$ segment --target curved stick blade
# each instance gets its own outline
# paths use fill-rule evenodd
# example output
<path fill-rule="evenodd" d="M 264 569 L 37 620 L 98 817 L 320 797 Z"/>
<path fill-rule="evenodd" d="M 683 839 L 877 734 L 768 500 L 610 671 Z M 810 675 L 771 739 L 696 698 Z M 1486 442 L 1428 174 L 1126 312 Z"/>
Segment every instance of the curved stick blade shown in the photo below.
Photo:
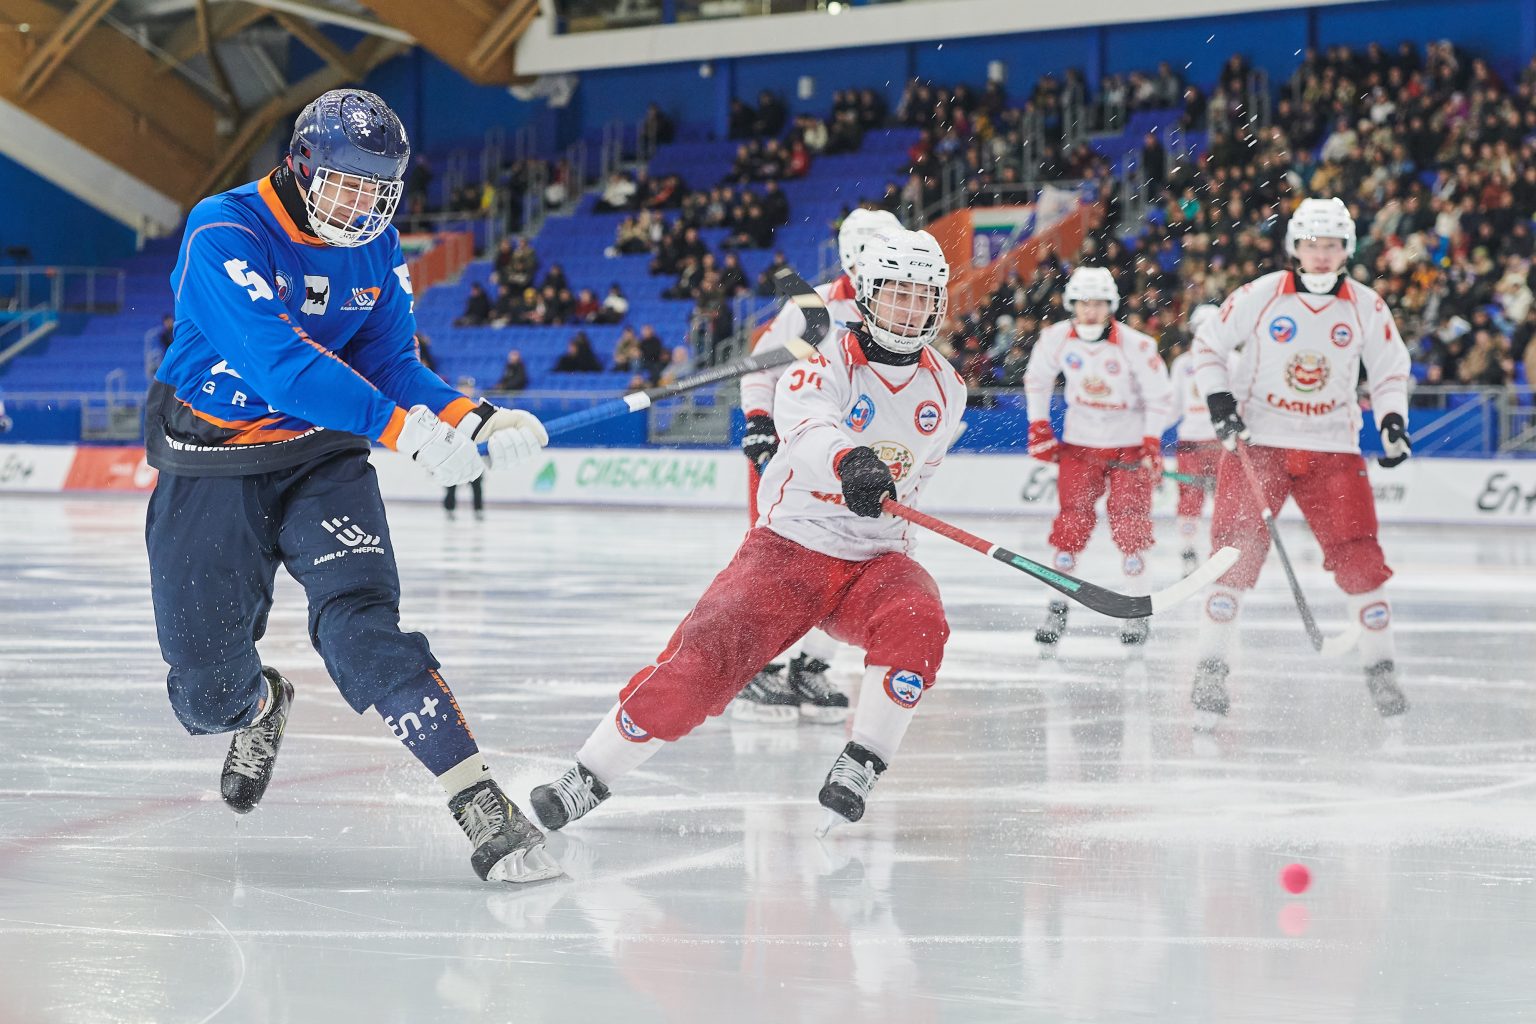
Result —
<path fill-rule="evenodd" d="M 1193 572 L 1182 580 L 1152 595 L 1150 599 L 1154 613 L 1164 611 L 1181 603 L 1226 573 L 1238 559 L 1239 551 L 1234 547 L 1228 546 L 1220 549 Z"/>

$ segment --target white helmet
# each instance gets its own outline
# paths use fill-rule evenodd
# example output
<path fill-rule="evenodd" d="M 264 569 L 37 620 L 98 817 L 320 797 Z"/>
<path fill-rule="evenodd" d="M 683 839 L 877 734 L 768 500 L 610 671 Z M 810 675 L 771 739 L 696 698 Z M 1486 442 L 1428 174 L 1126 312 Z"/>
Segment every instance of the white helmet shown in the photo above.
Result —
<path fill-rule="evenodd" d="M 870 335 L 882 348 L 897 354 L 913 354 L 936 337 L 947 312 L 949 267 L 937 240 L 929 232 L 898 229 L 873 235 L 858 254 L 854 275 L 856 301 Z M 893 287 L 879 288 L 888 283 Z"/>
<path fill-rule="evenodd" d="M 878 233 L 902 229 L 900 222 L 891 212 L 883 210 L 872 210 L 860 207 L 853 210 L 845 217 L 838 233 L 838 246 L 840 262 L 843 272 L 853 278 L 859 253 L 872 237 Z"/>
<path fill-rule="evenodd" d="M 1197 335 L 1203 326 L 1219 314 L 1219 306 L 1207 303 L 1196 306 L 1192 311 L 1189 317 L 1189 332 L 1192 337 Z"/>
<path fill-rule="evenodd" d="M 1112 313 L 1117 309 L 1120 297 L 1113 275 L 1107 268 L 1079 266 L 1071 275 L 1065 287 L 1064 300 L 1069 307 L 1075 302 L 1087 300 L 1099 300 L 1108 302 Z"/>
<path fill-rule="evenodd" d="M 1294 259 L 1297 255 L 1297 244 L 1300 240 L 1310 238 L 1337 238 L 1344 241 L 1347 256 L 1353 257 L 1356 247 L 1356 234 L 1355 223 L 1343 201 L 1337 197 L 1329 199 L 1311 198 L 1303 199 L 1294 212 L 1287 225 L 1285 240 L 1285 251 Z"/>

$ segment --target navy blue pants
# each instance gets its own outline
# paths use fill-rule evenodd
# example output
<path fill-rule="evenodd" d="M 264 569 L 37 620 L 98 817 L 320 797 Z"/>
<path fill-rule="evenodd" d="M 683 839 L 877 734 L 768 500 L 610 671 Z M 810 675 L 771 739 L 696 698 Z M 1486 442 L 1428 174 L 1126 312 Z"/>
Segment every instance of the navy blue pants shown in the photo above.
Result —
<path fill-rule="evenodd" d="M 163 658 L 170 667 L 167 692 L 178 719 L 191 734 L 227 732 L 251 723 L 264 691 L 256 645 L 265 631 L 277 567 L 282 564 L 307 592 L 309 637 L 346 701 L 359 713 L 374 705 L 400 736 L 392 717 L 431 721 L 439 704 L 458 719 L 447 730 L 458 736 L 462 723 L 424 635 L 399 630 L 399 578 L 376 476 L 363 451 L 327 455 L 304 465 L 266 474 L 231 477 L 193 477 L 162 473 L 149 503 L 146 534 L 157 628 Z M 462 755 L 462 737 L 443 756 Z"/>

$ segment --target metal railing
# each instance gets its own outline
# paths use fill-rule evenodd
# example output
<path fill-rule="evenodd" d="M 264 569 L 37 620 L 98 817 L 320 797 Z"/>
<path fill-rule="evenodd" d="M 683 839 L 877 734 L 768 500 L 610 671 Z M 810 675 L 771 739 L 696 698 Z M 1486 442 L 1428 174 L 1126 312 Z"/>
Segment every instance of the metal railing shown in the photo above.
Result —
<path fill-rule="evenodd" d="M 40 306 L 56 311 L 107 313 L 120 311 L 125 305 L 126 273 L 119 268 L 36 265 L 15 267 L 0 267 L 0 309 L 9 311 L 32 310 Z"/>
<path fill-rule="evenodd" d="M 45 305 L 38 305 L 0 323 L 0 367 L 55 328 L 58 322 L 57 311 L 49 308 Z"/>

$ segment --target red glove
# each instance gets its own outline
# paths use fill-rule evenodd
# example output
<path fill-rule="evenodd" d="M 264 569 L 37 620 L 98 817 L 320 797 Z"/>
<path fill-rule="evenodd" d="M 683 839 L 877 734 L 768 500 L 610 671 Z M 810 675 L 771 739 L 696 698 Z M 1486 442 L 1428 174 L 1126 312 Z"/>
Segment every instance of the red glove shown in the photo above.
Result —
<path fill-rule="evenodd" d="M 1038 420 L 1030 422 L 1028 433 L 1028 453 L 1033 457 L 1045 462 L 1056 463 L 1060 462 L 1060 446 L 1048 420 Z"/>
<path fill-rule="evenodd" d="M 1163 460 L 1160 438 L 1148 436 L 1143 438 L 1141 463 L 1154 479 L 1160 477 L 1163 467 Z"/>

